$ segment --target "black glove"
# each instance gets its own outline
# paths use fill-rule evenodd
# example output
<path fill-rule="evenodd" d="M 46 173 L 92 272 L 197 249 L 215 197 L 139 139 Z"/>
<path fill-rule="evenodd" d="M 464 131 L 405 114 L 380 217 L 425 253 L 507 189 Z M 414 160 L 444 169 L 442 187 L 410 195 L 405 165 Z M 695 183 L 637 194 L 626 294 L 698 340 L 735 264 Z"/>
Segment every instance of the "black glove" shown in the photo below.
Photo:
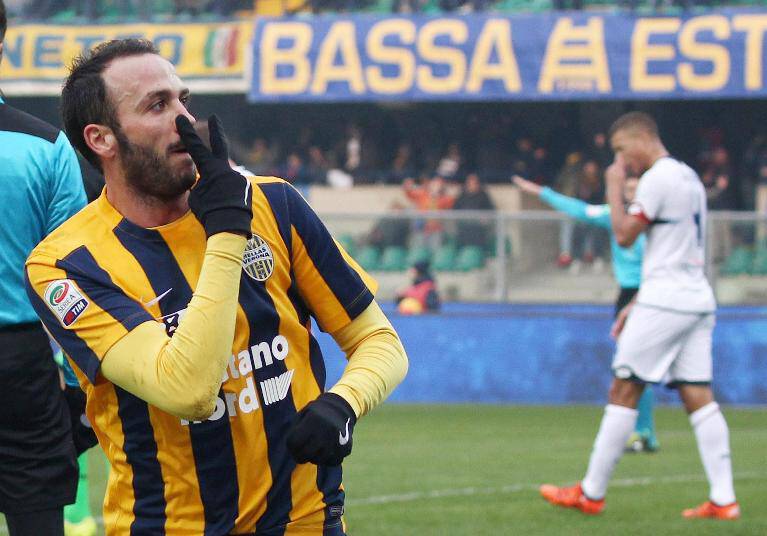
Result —
<path fill-rule="evenodd" d="M 287 448 L 297 463 L 313 463 L 318 465 L 339 466 L 343 459 L 351 453 L 353 428 L 356 422 L 356 416 L 351 406 L 340 396 L 334 393 L 325 392 L 302 409 L 298 414 L 287 436 Z"/>
<path fill-rule="evenodd" d="M 200 177 L 196 185 L 192 188 L 189 198 L 189 205 L 191 210 L 204 227 L 207 237 L 222 232 L 230 232 L 240 234 L 249 238 L 251 234 L 252 206 L 252 188 L 249 180 L 239 173 L 233 170 L 229 164 L 227 142 L 220 121 L 216 115 L 210 116 L 208 123 L 211 151 L 206 147 L 195 131 L 189 120 L 184 115 L 177 115 L 176 126 L 182 142 L 197 166 Z"/>

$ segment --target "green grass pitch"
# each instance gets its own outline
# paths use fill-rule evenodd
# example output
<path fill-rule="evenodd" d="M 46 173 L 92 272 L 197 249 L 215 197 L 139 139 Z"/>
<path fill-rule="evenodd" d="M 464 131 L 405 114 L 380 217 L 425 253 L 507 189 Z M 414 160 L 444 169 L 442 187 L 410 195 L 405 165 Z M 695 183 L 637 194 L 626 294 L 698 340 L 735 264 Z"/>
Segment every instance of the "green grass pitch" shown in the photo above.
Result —
<path fill-rule="evenodd" d="M 538 497 L 537 486 L 545 482 L 569 485 L 583 475 L 602 410 L 596 406 L 556 407 L 490 405 L 410 405 L 388 404 L 360 422 L 354 434 L 354 453 L 345 465 L 348 533 L 352 536 L 431 535 L 664 535 L 767 535 L 767 409 L 724 409 L 730 428 L 736 488 L 744 517 L 736 522 L 682 519 L 679 512 L 706 499 L 707 486 L 688 420 L 680 408 L 658 408 L 656 417 L 661 450 L 654 454 L 626 454 L 617 468 L 607 498 L 607 508 L 601 516 L 587 517 L 575 511 L 554 508 Z M 99 512 L 106 475 L 102 454 L 94 450 L 91 454 L 91 500 L 95 512 Z M 7 534 L 4 525 L 0 522 L 0 534 Z"/>

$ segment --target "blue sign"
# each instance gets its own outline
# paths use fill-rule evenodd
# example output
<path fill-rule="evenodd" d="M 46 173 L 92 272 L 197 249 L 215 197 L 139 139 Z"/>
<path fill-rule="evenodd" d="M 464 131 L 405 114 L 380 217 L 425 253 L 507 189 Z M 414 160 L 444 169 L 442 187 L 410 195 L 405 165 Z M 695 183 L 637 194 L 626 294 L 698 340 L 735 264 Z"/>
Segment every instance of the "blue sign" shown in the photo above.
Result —
<path fill-rule="evenodd" d="M 615 346 L 609 335 L 613 307 L 585 305 L 540 305 L 448 304 L 440 315 L 403 316 L 390 309 L 385 309 L 409 354 L 410 366 L 406 379 L 392 394 L 391 401 L 440 403 L 461 402 L 544 404 L 605 403 L 612 376 L 610 370 Z M 713 337 L 714 376 L 713 387 L 717 401 L 727 404 L 767 405 L 767 309 L 750 307 L 721 307 L 717 312 L 717 322 Z M 318 337 L 328 368 L 328 388 L 341 376 L 346 360 L 330 336 L 320 333 Z M 656 398 L 662 403 L 679 401 L 675 390 L 656 389 Z"/>
<path fill-rule="evenodd" d="M 635 17 L 631 15 L 575 13 L 529 15 L 401 16 L 321 16 L 309 18 L 258 19 L 254 34 L 251 101 L 454 101 L 650 99 L 750 98 L 767 96 L 764 69 L 767 10 L 722 10 L 700 15 Z"/>

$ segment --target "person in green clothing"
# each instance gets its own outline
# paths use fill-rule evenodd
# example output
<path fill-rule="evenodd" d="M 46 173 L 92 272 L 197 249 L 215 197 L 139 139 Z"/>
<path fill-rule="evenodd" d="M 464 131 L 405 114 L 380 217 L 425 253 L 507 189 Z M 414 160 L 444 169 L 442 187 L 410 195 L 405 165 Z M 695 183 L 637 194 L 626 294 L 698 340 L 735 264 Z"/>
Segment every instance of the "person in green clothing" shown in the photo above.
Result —
<path fill-rule="evenodd" d="M 511 179 L 523 192 L 534 195 L 554 209 L 582 222 L 607 229 L 610 235 L 611 255 L 614 275 L 620 287 L 620 291 L 616 300 L 614 310 L 614 318 L 631 301 L 638 291 L 641 279 L 642 260 L 646 238 L 643 234 L 628 248 L 621 247 L 617 242 L 611 228 L 609 204 L 593 205 L 578 199 L 560 194 L 548 187 L 544 187 L 517 175 Z M 627 444 L 627 450 L 653 452 L 660 447 L 656 436 L 653 415 L 654 397 L 652 389 L 648 386 L 639 401 L 638 409 L 639 413 L 635 429 Z M 626 182 L 624 197 L 628 203 L 633 199 L 639 179 L 630 177 Z"/>

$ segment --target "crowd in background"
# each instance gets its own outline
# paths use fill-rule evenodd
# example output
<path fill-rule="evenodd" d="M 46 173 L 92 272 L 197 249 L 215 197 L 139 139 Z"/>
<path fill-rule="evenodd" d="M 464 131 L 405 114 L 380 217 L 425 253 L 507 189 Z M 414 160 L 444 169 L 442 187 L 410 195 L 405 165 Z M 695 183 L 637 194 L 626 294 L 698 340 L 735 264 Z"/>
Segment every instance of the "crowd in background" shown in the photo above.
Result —
<path fill-rule="evenodd" d="M 473 172 L 490 184 L 508 184 L 512 175 L 519 175 L 538 184 L 549 186 L 566 195 L 597 204 L 604 202 L 603 172 L 613 159 L 605 131 L 601 131 L 558 154 L 552 155 L 547 145 L 527 135 L 516 138 L 503 159 L 486 154 L 503 151 L 503 142 L 498 142 L 496 147 L 473 148 L 472 155 L 457 141 L 429 139 L 436 150 L 431 149 L 425 155 L 416 140 L 403 140 L 388 149 L 367 136 L 358 125 L 350 125 L 343 137 L 324 146 L 314 143 L 310 134 L 286 147 L 262 137 L 257 137 L 249 147 L 241 144 L 236 152 L 241 163 L 256 174 L 276 174 L 295 184 L 312 185 L 350 186 L 354 184 L 427 184 L 436 175 L 447 183 L 461 183 Z M 710 210 L 753 209 L 756 184 L 767 184 L 767 134 L 757 134 L 742 154 L 732 155 L 725 142 L 721 130 L 713 128 L 700 133 L 698 139 L 699 150 L 694 160 L 686 159 L 699 174 L 706 188 Z"/>
<path fill-rule="evenodd" d="M 388 208 L 395 216 L 380 221 L 369 238 L 369 243 L 378 247 L 426 247 L 435 252 L 444 242 L 447 235 L 460 247 L 471 245 L 492 249 L 493 227 L 487 222 L 446 222 L 434 218 L 417 221 L 414 229 L 411 220 L 395 217 L 404 209 L 426 212 L 434 210 L 493 210 L 494 206 L 484 184 L 510 184 L 511 176 L 518 175 L 571 197 L 593 204 L 604 204 L 604 171 L 614 158 L 605 131 L 601 130 L 588 137 L 575 138 L 551 152 L 549 144 L 524 133 L 505 143 L 501 136 L 490 146 L 463 143 L 448 139 L 439 140 L 419 133 L 413 138 L 393 138 L 388 145 L 379 141 L 380 127 L 370 131 L 350 122 L 335 141 L 308 129 L 285 145 L 263 137 L 256 138 L 250 146 L 240 145 L 238 155 L 244 165 L 253 172 L 280 176 L 298 185 L 324 185 L 347 187 L 357 184 L 400 185 L 408 204 L 398 202 Z M 684 159 L 696 169 L 705 187 L 710 210 L 753 210 L 757 184 L 767 184 L 767 135 L 758 133 L 740 153 L 732 154 L 721 128 L 709 127 L 700 130 L 689 142 L 695 149 Z M 581 263 L 602 266 L 609 255 L 608 237 L 602 229 L 572 224 L 564 230 L 558 262 L 563 267 Z M 418 140 L 426 138 L 429 144 L 421 144 Z"/>
<path fill-rule="evenodd" d="M 674 8 L 685 10 L 730 5 L 748 4 L 748 0 L 616 0 L 612 3 L 601 0 L 534 0 L 529 2 L 516 0 L 283 0 L 280 11 L 285 14 L 302 13 L 338 13 L 365 12 L 410 14 L 461 13 L 493 11 L 500 12 L 517 12 L 555 10 L 630 10 L 644 9 L 649 12 L 656 12 Z M 10 15 L 31 20 L 65 20 L 73 16 L 88 21 L 105 21 L 168 19 L 189 20 L 196 17 L 218 18 L 247 17 L 260 14 L 259 0 L 6 0 L 6 5 Z M 272 1 L 268 9 L 274 9 Z"/>
<path fill-rule="evenodd" d="M 254 0 L 77 0 L 5 0 L 6 7 L 10 16 L 31 20 L 63 20 L 70 16 L 91 21 L 123 21 L 138 20 L 147 21 L 159 18 L 172 18 L 184 20 L 202 16 L 226 18 L 241 12 L 246 13 L 254 7 Z"/>

